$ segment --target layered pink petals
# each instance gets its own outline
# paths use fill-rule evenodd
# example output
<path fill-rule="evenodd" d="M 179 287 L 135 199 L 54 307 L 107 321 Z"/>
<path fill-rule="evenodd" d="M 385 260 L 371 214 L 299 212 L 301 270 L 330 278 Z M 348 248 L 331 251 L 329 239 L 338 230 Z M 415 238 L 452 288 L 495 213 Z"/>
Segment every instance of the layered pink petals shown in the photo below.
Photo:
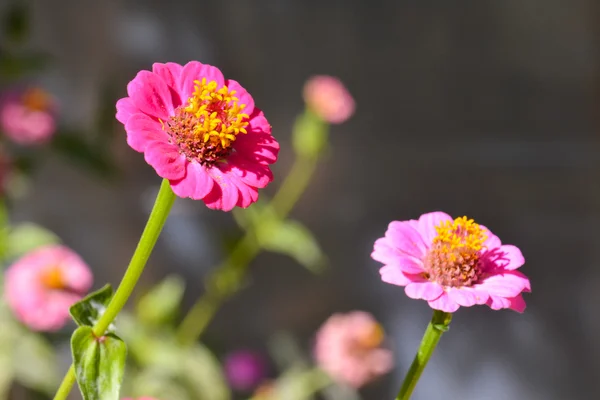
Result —
<path fill-rule="evenodd" d="M 5 136 L 9 138 L 12 142 L 25 146 L 42 144 L 48 142 L 55 133 L 57 129 L 56 112 L 56 102 L 50 95 L 41 89 L 37 88 L 30 88 L 8 91 L 3 94 L 0 100 L 0 129 Z"/>
<path fill-rule="evenodd" d="M 237 81 L 225 79 L 219 69 L 212 66 L 193 61 L 182 66 L 175 63 L 154 63 L 151 71 L 141 71 L 127 86 L 128 97 L 117 101 L 117 119 L 125 125 L 128 143 L 134 150 L 145 153 L 145 161 L 154 168 L 159 176 L 169 180 L 176 195 L 197 200 L 203 200 L 209 208 L 228 211 L 235 207 L 247 207 L 258 199 L 258 189 L 266 187 L 274 178 L 269 166 L 277 160 L 279 145 L 271 134 L 271 127 L 261 110 L 255 107 L 253 98 Z M 231 150 L 229 154 L 216 162 L 205 163 L 189 155 L 171 136 L 166 125 L 179 107 L 185 104 L 194 93 L 196 82 L 203 82 L 216 81 L 219 88 L 226 84 L 229 90 L 234 90 L 239 104 L 245 104 L 243 112 L 249 115 L 246 135 L 240 132 L 231 143 Z"/>
<path fill-rule="evenodd" d="M 18 260 L 7 269 L 5 279 L 5 294 L 7 302 L 17 318 L 32 329 L 39 331 L 55 331 L 63 327 L 70 318 L 69 313 L 70 306 L 79 301 L 92 284 L 92 275 L 88 267 L 79 256 L 64 246 L 46 246 L 33 251 Z"/>
<path fill-rule="evenodd" d="M 458 287 L 444 286 L 431 279 L 425 264 L 427 255 L 437 234 L 436 227 L 445 221 L 454 221 L 449 215 L 441 212 L 433 212 L 421 216 L 418 220 L 396 221 L 390 223 L 384 238 L 376 239 L 372 255 L 373 259 L 384 264 L 379 271 L 384 282 L 405 287 L 405 293 L 409 298 L 426 300 L 432 308 L 447 312 L 455 312 L 460 306 L 467 307 L 475 305 L 486 304 L 493 309 L 509 308 L 522 313 L 526 306 L 521 293 L 531 291 L 530 282 L 526 276 L 516 270 L 526 262 L 519 248 L 512 245 L 502 245 L 501 240 L 485 227 L 481 226 L 487 236 L 480 254 L 480 265 L 482 269 L 478 280 L 469 286 Z"/>

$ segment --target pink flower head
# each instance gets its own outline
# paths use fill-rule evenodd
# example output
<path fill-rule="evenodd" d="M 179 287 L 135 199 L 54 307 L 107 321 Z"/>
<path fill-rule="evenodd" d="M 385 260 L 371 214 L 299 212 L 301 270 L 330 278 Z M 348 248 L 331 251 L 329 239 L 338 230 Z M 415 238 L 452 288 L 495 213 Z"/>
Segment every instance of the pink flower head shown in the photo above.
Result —
<path fill-rule="evenodd" d="M 4 95 L 0 105 L 0 123 L 3 133 L 14 142 L 23 145 L 29 145 L 45 143 L 52 137 L 56 130 L 55 101 L 50 94 L 40 88 L 35 87 L 24 90 L 8 92 Z"/>
<path fill-rule="evenodd" d="M 8 304 L 18 319 L 32 329 L 38 331 L 56 331 L 63 327 L 70 318 L 69 311 L 70 306 L 79 301 L 92 285 L 92 275 L 89 268 L 81 258 L 71 250 L 63 246 L 55 245 L 39 248 L 27 254 L 15 262 L 6 270 L 5 281 L 5 293 Z"/>
<path fill-rule="evenodd" d="M 224 366 L 225 374 L 231 387 L 239 391 L 249 391 L 253 389 L 263 381 L 267 372 L 267 363 L 264 357 L 259 353 L 247 350 L 241 350 L 232 353 L 227 356 L 224 362 Z"/>
<path fill-rule="evenodd" d="M 355 103 L 352 97 L 341 81 L 337 78 L 331 76 L 319 75 L 311 78 L 306 82 L 303 93 L 305 101 L 309 108 L 319 116 L 323 120 L 332 124 L 339 124 L 344 122 L 351 117 L 355 109 Z"/>
<path fill-rule="evenodd" d="M 170 181 L 173 191 L 180 197 L 203 200 L 209 208 L 230 211 L 234 206 L 247 207 L 258 199 L 258 188 L 264 188 L 273 178 L 269 165 L 276 161 L 280 144 L 271 136 L 271 127 L 261 110 L 255 106 L 253 98 L 238 82 L 224 78 L 220 70 L 212 66 L 193 61 L 183 66 L 175 63 L 154 64 L 151 71 L 140 71 L 127 87 L 128 97 L 118 100 L 116 118 L 125 125 L 128 143 L 134 150 L 144 153 L 145 159 L 156 171 L 158 175 Z"/>
<path fill-rule="evenodd" d="M 377 377 L 389 372 L 393 366 L 393 358 L 390 351 L 381 347 L 384 337 L 383 329 L 369 313 L 358 311 L 345 314 L 334 314 L 325 322 L 316 335 L 315 352 L 315 358 L 318 365 L 334 379 L 355 388 L 359 388 Z"/>
<path fill-rule="evenodd" d="M 383 281 L 389 283 L 405 287 L 405 292 L 410 298 L 426 300 L 433 309 L 454 313 L 461 305 L 466 307 L 485 303 L 495 310 L 509 308 L 522 313 L 526 306 L 521 292 L 530 292 L 530 280 L 517 270 L 525 261 L 520 249 L 512 245 L 502 245 L 501 240 L 487 228 L 464 217 L 454 219 L 442 212 L 432 212 L 421 216 L 419 220 L 399 221 L 391 222 L 384 237 L 375 242 L 372 258 L 384 264 L 380 271 Z"/>

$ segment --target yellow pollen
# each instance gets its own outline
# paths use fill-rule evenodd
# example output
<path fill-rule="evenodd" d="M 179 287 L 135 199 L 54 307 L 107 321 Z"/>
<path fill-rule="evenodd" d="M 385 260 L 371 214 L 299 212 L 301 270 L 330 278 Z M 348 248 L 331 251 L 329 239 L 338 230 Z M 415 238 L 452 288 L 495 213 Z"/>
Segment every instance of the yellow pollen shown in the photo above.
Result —
<path fill-rule="evenodd" d="M 184 107 L 184 111 L 194 116 L 197 122 L 193 128 L 193 134 L 202 143 L 220 147 L 222 151 L 229 148 L 239 133 L 246 134 L 249 116 L 242 112 L 246 104 L 238 104 L 239 100 L 235 95 L 235 90 L 230 91 L 226 85 L 217 90 L 218 85 L 216 81 L 207 82 L 206 77 L 201 80 L 194 81 L 195 87 L 193 95 L 188 100 L 188 104 Z"/>
<path fill-rule="evenodd" d="M 50 106 L 52 101 L 50 95 L 45 91 L 39 88 L 33 88 L 29 89 L 23 93 L 21 100 L 24 105 L 31 110 L 36 111 L 42 111 L 47 110 Z"/>
<path fill-rule="evenodd" d="M 43 285 L 50 289 L 63 289 L 67 286 L 61 269 L 59 266 L 52 266 L 42 273 L 40 278 Z"/>
<path fill-rule="evenodd" d="M 487 238 L 487 234 L 479 225 L 475 223 L 473 219 L 469 219 L 465 216 L 454 219 L 454 221 L 445 221 L 436 227 L 437 235 L 434 239 L 434 243 L 438 243 L 443 244 L 447 251 L 461 249 L 478 251 L 482 249 L 484 243 Z"/>

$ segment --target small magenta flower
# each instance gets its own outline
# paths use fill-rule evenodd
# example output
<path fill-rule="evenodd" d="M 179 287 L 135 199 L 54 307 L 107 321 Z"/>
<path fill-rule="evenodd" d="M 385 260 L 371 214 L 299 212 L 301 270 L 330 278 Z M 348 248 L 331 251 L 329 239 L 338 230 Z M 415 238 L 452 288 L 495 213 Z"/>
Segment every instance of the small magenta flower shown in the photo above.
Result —
<path fill-rule="evenodd" d="M 128 97 L 118 100 L 116 118 L 125 125 L 128 143 L 134 150 L 144 153 L 145 159 L 162 178 L 168 179 L 174 192 L 180 197 L 203 200 L 209 208 L 230 211 L 234 206 L 247 207 L 258 199 L 258 188 L 264 188 L 273 178 L 269 165 L 276 161 L 280 144 L 271 136 L 271 127 L 261 110 L 255 106 L 253 98 L 238 82 L 224 78 L 220 70 L 212 66 L 193 61 L 183 66 L 175 63 L 154 64 L 151 71 L 141 71 L 127 86 Z"/>
<path fill-rule="evenodd" d="M 384 339 L 384 331 L 371 314 L 360 311 L 356 311 L 345 314 L 334 314 L 325 322 L 316 335 L 314 354 L 318 365 L 335 380 L 355 388 L 360 387 L 391 370 L 393 366 L 393 358 L 390 350 L 381 347 Z"/>
<path fill-rule="evenodd" d="M 525 261 L 521 251 L 513 245 L 503 245 L 498 237 L 485 227 L 466 217 L 453 219 L 443 212 L 432 212 L 421 216 L 419 220 L 399 221 L 391 221 L 384 237 L 375 242 L 372 258 L 384 264 L 380 271 L 383 281 L 389 283 L 405 287 L 405 292 L 410 298 L 426 300 L 433 309 L 448 312 L 454 312 L 461 306 L 468 307 L 477 304 L 486 304 L 495 310 L 509 308 L 522 313 L 526 306 L 521 292 L 531 292 L 529 279 L 517 270 Z"/>
<path fill-rule="evenodd" d="M 224 365 L 225 374 L 231 387 L 239 391 L 247 392 L 252 390 L 258 386 L 264 379 L 267 373 L 267 361 L 260 353 L 248 350 L 240 350 L 230 354 L 225 358 Z"/>
<path fill-rule="evenodd" d="M 353 115 L 355 108 L 355 103 L 353 98 L 340 80 L 334 77 L 325 75 L 311 77 L 306 83 L 303 92 L 304 99 L 309 108 L 323 120 L 332 124 L 339 124 L 344 122 Z"/>
<path fill-rule="evenodd" d="M 52 96 L 41 88 L 34 87 L 19 91 L 12 91 L 5 94 L 0 102 L 0 125 L 4 134 L 11 140 L 17 144 L 26 145 L 42 144 L 48 142 L 56 130 L 56 103 Z"/>
<path fill-rule="evenodd" d="M 39 248 L 27 254 L 15 262 L 6 270 L 5 279 L 5 295 L 8 304 L 18 319 L 33 330 L 40 331 L 56 331 L 63 327 L 70 318 L 69 311 L 70 306 L 79 301 L 92 285 L 93 278 L 90 269 L 78 255 L 64 246 L 55 245 Z"/>

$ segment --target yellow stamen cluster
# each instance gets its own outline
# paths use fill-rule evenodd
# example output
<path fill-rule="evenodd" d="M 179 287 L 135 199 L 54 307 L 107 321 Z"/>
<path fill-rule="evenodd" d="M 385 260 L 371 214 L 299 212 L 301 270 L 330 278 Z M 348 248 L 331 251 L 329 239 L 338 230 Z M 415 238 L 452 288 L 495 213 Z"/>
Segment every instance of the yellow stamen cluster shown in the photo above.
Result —
<path fill-rule="evenodd" d="M 472 220 L 465 217 L 460 217 L 452 221 L 445 221 L 436 226 L 437 235 L 434 240 L 425 260 L 425 268 L 429 279 L 444 286 L 453 287 L 471 286 L 479 280 L 482 274 L 480 262 L 480 253 L 487 238 L 486 231 Z"/>
<path fill-rule="evenodd" d="M 217 81 L 211 81 L 207 83 L 206 78 L 201 81 L 195 80 L 195 90 L 193 95 L 188 101 L 189 104 L 185 107 L 185 111 L 192 114 L 197 118 L 199 122 L 194 128 L 194 133 L 205 143 L 209 142 L 214 145 L 219 145 L 224 149 L 229 147 L 239 133 L 247 134 L 246 127 L 249 123 L 244 120 L 250 117 L 242 112 L 246 104 L 238 104 L 239 99 L 235 97 L 236 91 L 229 91 L 226 85 L 217 90 Z"/>
<path fill-rule="evenodd" d="M 40 277 L 41 282 L 46 288 L 53 289 L 61 289 L 65 288 L 66 284 L 62 270 L 59 266 L 52 266 L 42 273 Z"/>

